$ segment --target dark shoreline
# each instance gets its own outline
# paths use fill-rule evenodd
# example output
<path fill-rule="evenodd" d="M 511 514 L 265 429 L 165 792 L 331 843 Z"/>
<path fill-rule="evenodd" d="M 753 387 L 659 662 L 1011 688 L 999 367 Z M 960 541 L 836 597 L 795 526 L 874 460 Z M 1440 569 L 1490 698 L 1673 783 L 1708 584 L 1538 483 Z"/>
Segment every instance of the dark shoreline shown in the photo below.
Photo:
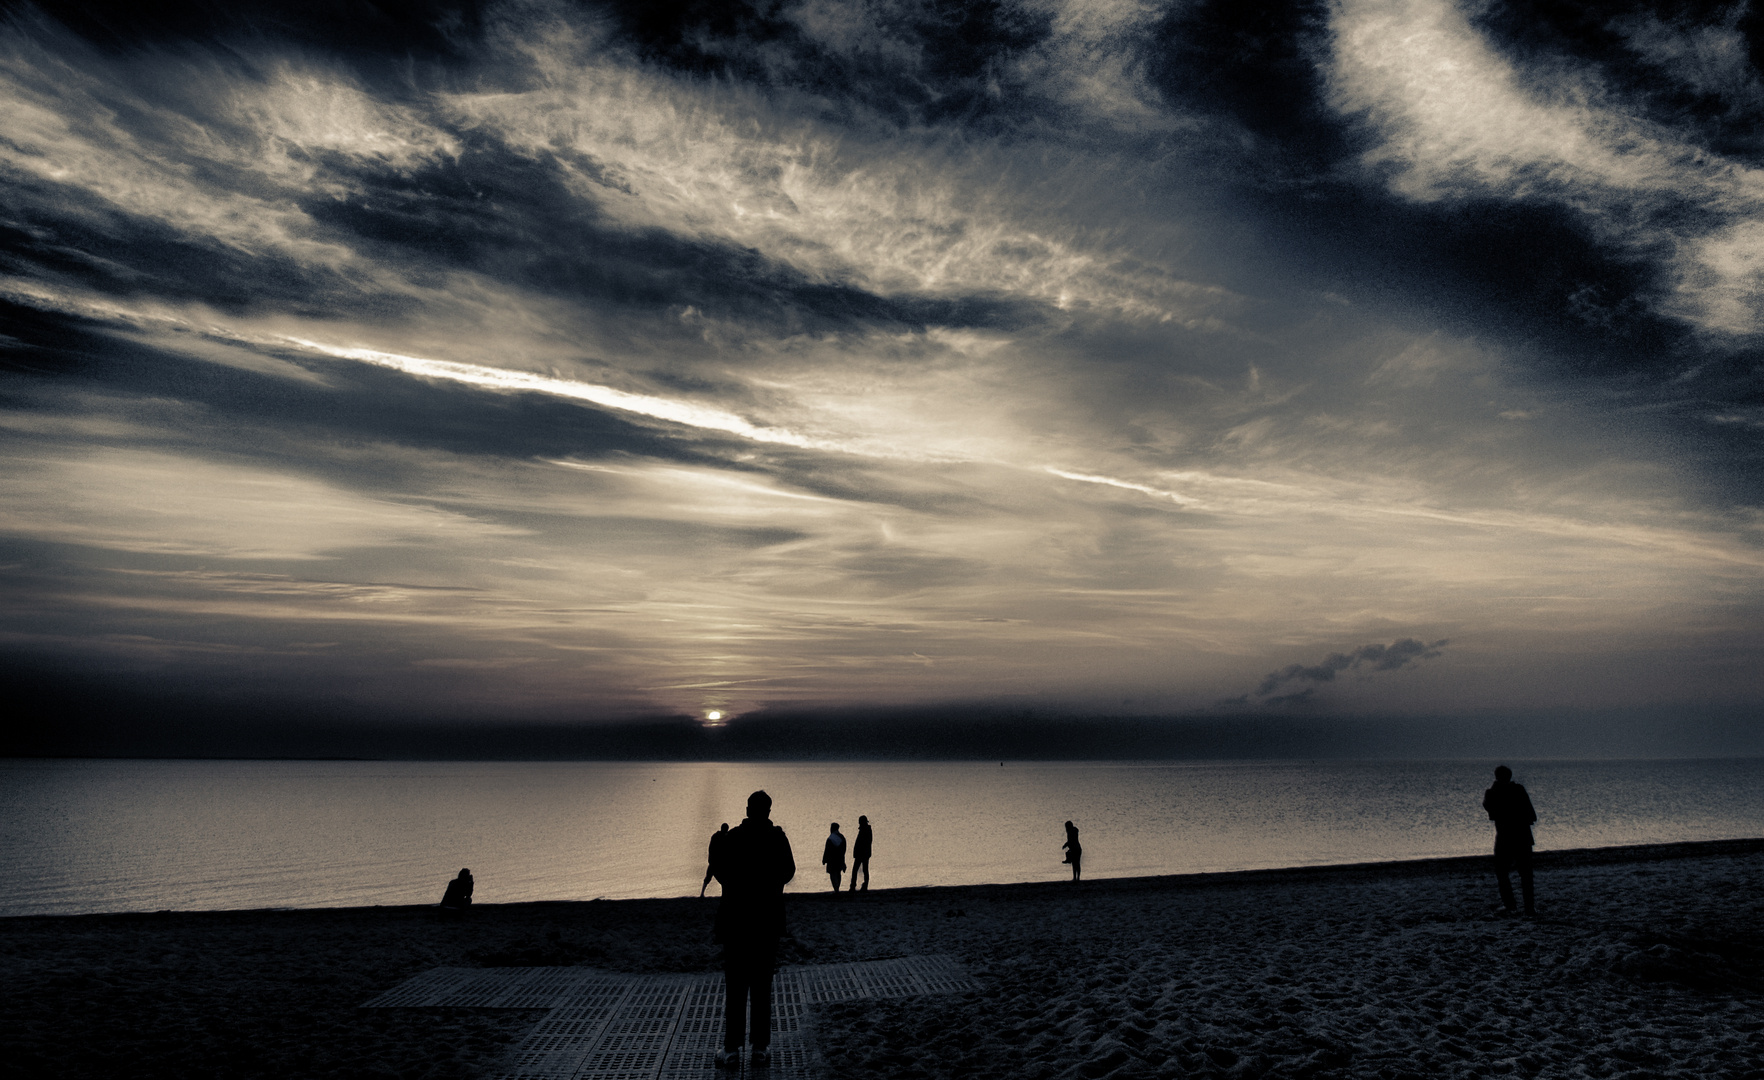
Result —
<path fill-rule="evenodd" d="M 1345 874 L 1383 877 L 1428 874 L 1452 870 L 1485 871 L 1490 858 L 1486 854 L 1403 860 L 1145 876 L 1087 879 L 1079 885 L 1086 893 L 1103 895 L 1197 887 L 1206 885 L 1299 884 L 1314 878 L 1326 879 Z M 1598 866 L 1726 855 L 1742 856 L 1764 852 L 1764 837 L 1537 851 L 1533 860 L 1539 871 L 1569 867 Z M 329 907 L 276 907 L 233 909 L 166 909 L 150 912 L 97 912 L 0 916 L 0 928 L 13 921 L 39 919 L 148 919 L 172 916 L 240 916 L 308 913 L 435 912 L 437 904 Z M 1069 880 L 878 888 L 864 894 L 866 899 L 975 896 L 1002 899 L 1069 893 L 1073 886 Z M 697 896 L 572 900 L 547 900 L 476 904 L 473 913 L 566 909 L 577 906 L 612 904 L 629 905 L 701 902 Z M 828 892 L 787 893 L 789 903 L 839 902 Z"/>
<path fill-rule="evenodd" d="M 782 964 L 824 964 L 939 953 L 957 958 L 986 989 L 932 1000 L 830 1006 L 811 1015 L 827 1076 L 944 1080 L 1053 1080 L 1057 1077 L 1255 1076 L 1388 1080 L 1388 1071 L 1467 1078 L 1495 1073 L 1613 1076 L 1641 1057 L 1681 1063 L 1654 1075 L 1751 1078 L 1764 1068 L 1764 838 L 1539 852 L 1539 918 L 1500 917 L 1487 856 L 1131 878 L 791 894 Z M 712 897 L 485 904 L 460 917 L 428 905 L 18 916 L 0 919 L 0 1049 L 14 1075 L 68 1078 L 416 1077 L 453 1080 L 485 1075 L 538 1019 L 531 1011 L 451 1008 L 361 1009 L 362 1003 L 434 967 L 582 966 L 629 973 L 717 971 Z M 1511 1048 L 1498 1030 L 1508 1015 L 1526 1017 Z"/>

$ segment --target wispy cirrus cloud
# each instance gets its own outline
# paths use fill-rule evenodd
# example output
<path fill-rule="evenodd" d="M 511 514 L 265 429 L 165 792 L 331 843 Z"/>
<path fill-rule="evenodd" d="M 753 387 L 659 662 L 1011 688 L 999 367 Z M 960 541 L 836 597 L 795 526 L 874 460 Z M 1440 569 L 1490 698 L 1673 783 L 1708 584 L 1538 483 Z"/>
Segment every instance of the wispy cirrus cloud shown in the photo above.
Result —
<path fill-rule="evenodd" d="M 1715 334 L 1750 336 L 1759 331 L 1764 284 L 1757 218 L 1764 205 L 1764 173 L 1746 161 L 1727 158 L 1667 127 L 1640 118 L 1595 72 L 1562 62 L 1534 61 L 1536 72 L 1498 50 L 1473 22 L 1470 11 L 1448 0 L 1356 0 L 1336 7 L 1331 22 L 1330 101 L 1340 112 L 1362 119 L 1377 141 L 1362 161 L 1385 176 L 1392 192 L 1424 202 L 1486 198 L 1562 206 L 1577 211 L 1586 228 L 1643 259 L 1661 258 L 1673 269 L 1669 291 L 1652 299 L 1660 308 Z M 1666 40 L 1637 29 L 1639 46 L 1659 56 Z M 1748 78 L 1731 67 L 1723 85 L 1744 91 Z M 1718 36 L 1701 39 L 1711 60 L 1721 53 Z"/>

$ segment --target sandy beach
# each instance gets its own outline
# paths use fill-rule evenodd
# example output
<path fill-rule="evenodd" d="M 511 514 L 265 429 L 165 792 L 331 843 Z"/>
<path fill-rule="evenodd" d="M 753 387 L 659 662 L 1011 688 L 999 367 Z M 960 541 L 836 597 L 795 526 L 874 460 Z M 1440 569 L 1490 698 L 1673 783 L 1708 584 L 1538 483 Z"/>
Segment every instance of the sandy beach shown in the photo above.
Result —
<path fill-rule="evenodd" d="M 811 1013 L 811 1044 L 824 1075 L 892 1077 L 1115 1077 L 1764 1076 L 1764 839 L 1538 854 L 1538 918 L 1501 915 L 1486 858 L 1208 875 L 904 890 L 792 897 L 784 963 L 817 964 L 932 954 L 956 956 L 983 986 L 971 994 L 824 1005 Z M 633 973 L 714 971 L 713 898 L 482 905 L 463 918 L 416 907 L 9 918 L 0 922 L 5 1061 L 10 1075 L 57 1077 L 470 1077 L 492 1071 L 541 1014 L 526 1010 L 361 1009 L 375 995 L 433 967 L 577 966 Z"/>

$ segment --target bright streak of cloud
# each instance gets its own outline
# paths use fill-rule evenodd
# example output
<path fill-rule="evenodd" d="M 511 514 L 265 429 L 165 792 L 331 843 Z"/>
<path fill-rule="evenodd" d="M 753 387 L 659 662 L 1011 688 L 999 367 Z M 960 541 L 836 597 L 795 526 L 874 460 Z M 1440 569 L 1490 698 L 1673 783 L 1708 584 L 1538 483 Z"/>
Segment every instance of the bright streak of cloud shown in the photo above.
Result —
<path fill-rule="evenodd" d="M 1114 487 L 1138 492 L 1162 499 L 1167 499 L 1181 506 L 1198 508 L 1202 506 L 1198 501 L 1178 493 L 1146 485 L 1103 476 L 1077 473 L 1047 466 L 1043 470 L 1050 474 L 1071 480 Z"/>
<path fill-rule="evenodd" d="M 472 364 L 399 355 L 363 348 L 334 346 L 291 337 L 288 342 L 330 356 L 359 361 L 421 377 L 446 380 L 499 391 L 540 393 L 582 401 L 694 428 L 726 433 L 754 441 L 821 450 L 843 450 L 837 442 L 814 439 L 790 431 L 756 426 L 738 416 L 721 410 L 557 377 Z"/>

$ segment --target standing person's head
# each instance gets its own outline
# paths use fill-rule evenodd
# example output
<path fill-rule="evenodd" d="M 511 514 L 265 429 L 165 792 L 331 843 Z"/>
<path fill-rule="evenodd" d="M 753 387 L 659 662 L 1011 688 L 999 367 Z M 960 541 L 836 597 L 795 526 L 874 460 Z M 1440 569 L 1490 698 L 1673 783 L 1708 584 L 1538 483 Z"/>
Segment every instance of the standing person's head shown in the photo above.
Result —
<path fill-rule="evenodd" d="M 472 877 L 469 868 L 462 868 L 459 873 L 458 877 L 462 879 L 468 879 Z"/>
<path fill-rule="evenodd" d="M 749 797 L 747 803 L 747 817 L 756 820 L 769 820 L 769 814 L 772 804 L 772 798 L 762 789 L 754 792 Z"/>
<path fill-rule="evenodd" d="M 831 834 L 838 834 L 841 826 L 836 822 L 832 822 L 831 827 Z"/>
<path fill-rule="evenodd" d="M 723 822 L 719 831 L 725 833 L 729 831 L 729 825 L 727 822 Z"/>
<path fill-rule="evenodd" d="M 859 820 L 859 826 L 868 826 L 868 821 L 867 816 L 860 815 Z"/>
<path fill-rule="evenodd" d="M 1494 773 L 1495 777 L 1498 782 L 1503 782 L 1510 781 L 1513 775 L 1511 769 L 1504 765 L 1500 765 L 1495 768 Z"/>
<path fill-rule="evenodd" d="M 1075 827 L 1071 820 L 1068 820 L 1064 823 L 1064 827 L 1069 831 L 1074 829 Z"/>

